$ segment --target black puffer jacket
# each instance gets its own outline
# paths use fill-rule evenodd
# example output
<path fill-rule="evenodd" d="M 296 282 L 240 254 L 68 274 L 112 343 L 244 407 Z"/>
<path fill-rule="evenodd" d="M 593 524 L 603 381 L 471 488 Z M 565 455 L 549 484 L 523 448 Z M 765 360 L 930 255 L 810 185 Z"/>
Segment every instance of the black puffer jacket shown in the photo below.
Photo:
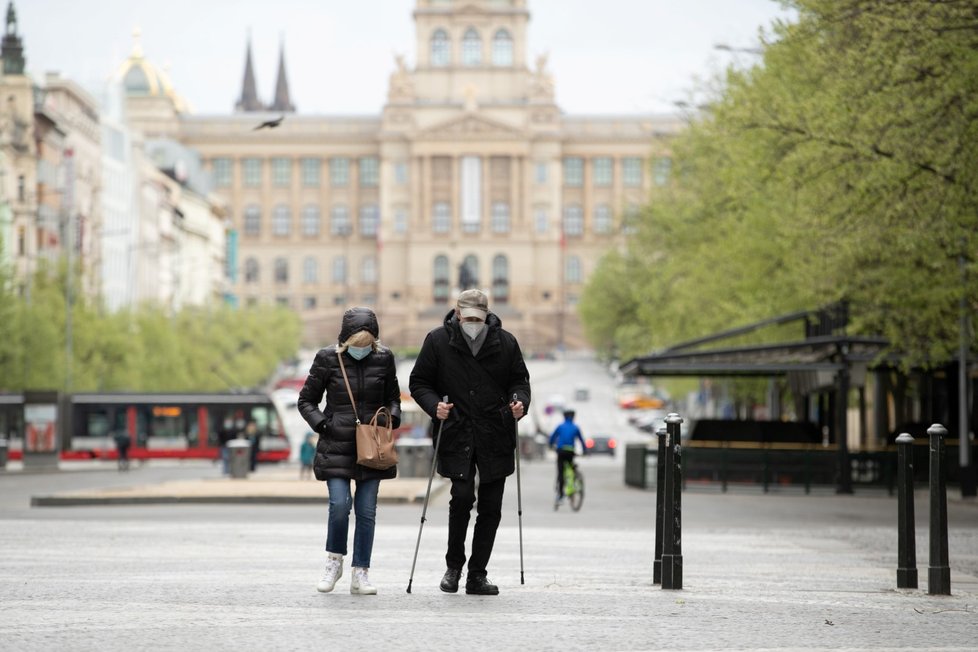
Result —
<path fill-rule="evenodd" d="M 355 416 L 339 364 L 336 344 L 320 350 L 317 354 L 298 398 L 298 410 L 312 429 L 319 434 L 313 467 L 317 479 L 344 478 L 359 480 L 378 478 L 385 479 L 396 477 L 396 467 L 384 470 L 375 470 L 356 464 Z M 369 422 L 378 408 L 386 406 L 391 410 L 394 429 L 400 425 L 400 391 L 397 379 L 394 356 L 388 348 L 378 345 L 377 349 L 359 361 L 344 351 L 343 361 L 353 394 L 357 402 L 356 411 L 363 423 Z M 340 336 L 341 343 L 358 331 L 366 330 L 377 336 L 378 330 L 376 316 L 369 308 L 353 308 L 344 313 Z M 326 403 L 322 411 L 319 407 L 325 393 Z"/>
<path fill-rule="evenodd" d="M 528 412 L 530 401 L 529 375 L 516 338 L 502 328 L 501 320 L 493 313 L 488 314 L 486 322 L 488 330 L 486 339 L 477 356 L 473 357 L 453 310 L 446 317 L 442 326 L 431 331 L 426 337 L 410 377 L 410 391 L 418 406 L 434 419 L 433 436 L 437 436 L 440 421 L 436 417 L 437 404 L 445 394 L 454 405 L 442 427 L 443 440 L 438 448 L 438 470 L 441 475 L 451 478 L 467 478 L 474 453 L 481 481 L 490 482 L 512 474 L 515 468 L 516 425 L 509 407 L 514 392 Z"/>

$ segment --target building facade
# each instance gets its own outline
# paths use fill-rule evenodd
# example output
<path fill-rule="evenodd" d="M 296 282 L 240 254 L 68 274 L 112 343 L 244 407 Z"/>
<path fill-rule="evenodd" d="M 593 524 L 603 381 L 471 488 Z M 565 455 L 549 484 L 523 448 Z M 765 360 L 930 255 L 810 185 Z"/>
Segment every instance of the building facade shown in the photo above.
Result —
<path fill-rule="evenodd" d="M 416 30 L 414 66 L 398 55 L 388 82 L 387 101 L 378 115 L 333 117 L 293 114 L 282 54 L 274 102 L 265 106 L 256 97 L 248 47 L 244 87 L 234 115 L 190 116 L 172 89 L 159 82 L 154 89 L 130 66 L 127 107 L 131 124 L 149 137 L 171 137 L 198 151 L 228 209 L 237 243 L 231 289 L 242 305 L 276 303 L 301 314 L 308 345 L 333 341 L 343 310 L 353 305 L 369 305 L 379 313 L 383 341 L 394 346 L 417 346 L 449 310 L 458 291 L 472 286 L 488 290 L 494 310 L 529 350 L 585 346 L 576 306 L 584 285 L 602 255 L 628 238 L 630 215 L 647 202 L 654 185 L 667 183 L 670 163 L 669 140 L 683 125 L 676 116 L 568 116 L 554 102 L 554 81 L 542 54 L 529 66 L 526 42 L 529 13 L 526 0 L 418 0 L 413 16 Z M 284 116 L 277 128 L 253 129 L 259 123 Z"/>

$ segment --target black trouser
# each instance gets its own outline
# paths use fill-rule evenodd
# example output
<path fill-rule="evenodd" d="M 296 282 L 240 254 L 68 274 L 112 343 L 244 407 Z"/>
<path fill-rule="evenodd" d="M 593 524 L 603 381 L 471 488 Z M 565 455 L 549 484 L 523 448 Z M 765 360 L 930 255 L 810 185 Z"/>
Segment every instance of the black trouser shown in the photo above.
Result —
<path fill-rule="evenodd" d="M 556 481 L 558 489 L 558 496 L 563 498 L 565 494 L 564 484 L 564 466 L 565 462 L 573 465 L 575 455 L 574 451 L 561 449 L 557 451 L 557 477 Z"/>
<path fill-rule="evenodd" d="M 468 575 L 473 576 L 485 576 L 488 563 L 491 555 L 497 529 L 501 519 L 501 510 L 505 481 L 505 477 L 492 482 L 479 482 L 478 493 L 477 516 L 473 534 L 472 551 L 468 561 Z M 461 570 L 466 561 L 465 548 L 465 539 L 471 511 L 476 498 L 475 483 L 476 465 L 474 455 L 467 479 L 452 479 L 451 497 L 449 511 L 448 546 L 446 556 L 446 563 L 448 568 Z"/>

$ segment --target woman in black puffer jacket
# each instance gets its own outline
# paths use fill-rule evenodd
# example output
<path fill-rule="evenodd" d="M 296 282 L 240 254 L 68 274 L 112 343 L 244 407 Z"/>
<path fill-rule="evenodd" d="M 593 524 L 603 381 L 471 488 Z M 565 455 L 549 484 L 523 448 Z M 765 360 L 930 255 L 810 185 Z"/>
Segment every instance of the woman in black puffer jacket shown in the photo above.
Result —
<path fill-rule="evenodd" d="M 358 307 L 347 310 L 343 316 L 338 343 L 320 350 L 316 356 L 298 400 L 299 413 L 319 436 L 313 465 L 316 478 L 327 483 L 329 498 L 329 515 L 326 548 L 327 554 L 326 572 L 316 588 L 321 592 L 331 592 L 343 571 L 343 558 L 347 552 L 350 509 L 354 507 L 356 518 L 353 548 L 351 594 L 376 594 L 367 577 L 374 536 L 377 497 L 380 480 L 396 477 L 396 466 L 382 471 L 357 465 L 355 428 L 357 417 L 364 423 L 368 423 L 378 408 L 387 407 L 391 412 L 393 428 L 400 424 L 400 392 L 393 353 L 380 344 L 377 317 L 370 308 Z M 340 366 L 340 355 L 357 405 L 352 406 Z M 356 482 L 356 493 L 351 495 L 351 480 Z M 326 403 L 323 411 L 319 407 L 325 393 Z"/>

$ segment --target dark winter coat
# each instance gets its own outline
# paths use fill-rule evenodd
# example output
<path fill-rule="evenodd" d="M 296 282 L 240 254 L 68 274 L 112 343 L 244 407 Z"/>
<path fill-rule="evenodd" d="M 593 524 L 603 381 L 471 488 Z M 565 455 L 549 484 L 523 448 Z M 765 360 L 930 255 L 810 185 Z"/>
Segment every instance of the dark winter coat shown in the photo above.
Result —
<path fill-rule="evenodd" d="M 391 410 L 393 428 L 400 425 L 400 392 L 393 353 L 387 347 L 379 346 L 359 362 L 347 353 L 337 354 L 338 344 L 320 350 L 316 355 L 298 399 L 298 410 L 312 429 L 319 434 L 313 466 L 316 479 L 345 478 L 357 480 L 395 478 L 396 467 L 383 470 L 371 469 L 357 464 L 355 426 L 357 414 L 363 423 L 369 422 L 378 408 L 385 406 Z M 360 330 L 367 330 L 377 335 L 376 316 L 367 308 L 348 310 L 343 319 L 341 342 Z M 339 364 L 339 355 L 342 355 L 351 389 L 357 403 L 355 416 Z M 324 410 L 319 407 L 325 393 L 326 400 Z"/>
<path fill-rule="evenodd" d="M 436 418 L 437 403 L 446 395 L 454 405 L 442 427 L 442 441 L 438 446 L 438 470 L 441 475 L 451 478 L 467 478 L 474 455 L 481 481 L 489 482 L 511 475 L 515 469 L 516 424 L 509 407 L 515 393 L 528 412 L 530 401 L 529 376 L 518 342 L 512 334 L 502 329 L 502 323 L 496 314 L 489 313 L 486 320 L 487 336 L 477 356 L 473 356 L 453 310 L 446 317 L 442 326 L 431 331 L 426 337 L 410 377 L 410 392 L 418 406 L 433 418 L 433 437 L 437 437 L 441 421 Z"/>

